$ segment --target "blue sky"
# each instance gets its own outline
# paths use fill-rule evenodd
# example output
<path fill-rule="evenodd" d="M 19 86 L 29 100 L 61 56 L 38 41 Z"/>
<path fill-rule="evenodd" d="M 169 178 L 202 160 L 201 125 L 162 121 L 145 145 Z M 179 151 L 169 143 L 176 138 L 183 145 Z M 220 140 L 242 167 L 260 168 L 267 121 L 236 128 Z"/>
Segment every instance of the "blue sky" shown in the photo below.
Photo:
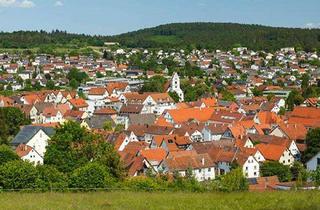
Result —
<path fill-rule="evenodd" d="M 320 0 L 0 0 L 0 31 L 31 30 L 39 30 L 41 29 L 49 31 L 53 29 L 67 30 L 69 32 L 92 34 L 111 35 L 172 22 L 197 22 L 201 21 L 210 22 L 225 22 L 248 23 L 276 26 L 295 27 L 316 27 L 320 28 Z"/>

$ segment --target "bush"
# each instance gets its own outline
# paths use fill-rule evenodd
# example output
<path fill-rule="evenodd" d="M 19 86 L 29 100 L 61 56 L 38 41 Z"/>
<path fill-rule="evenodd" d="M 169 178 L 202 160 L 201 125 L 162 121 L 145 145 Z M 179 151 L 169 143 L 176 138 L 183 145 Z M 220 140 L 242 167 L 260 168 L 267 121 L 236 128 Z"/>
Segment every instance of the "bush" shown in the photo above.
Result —
<path fill-rule="evenodd" d="M 15 160 L 19 160 L 19 158 L 17 154 L 8 146 L 4 145 L 1 145 L 0 148 L 0 164 L 5 164 L 7 162 Z"/>
<path fill-rule="evenodd" d="M 40 165 L 42 166 L 37 166 L 36 168 L 38 172 L 37 187 L 44 190 L 57 189 L 63 189 L 68 187 L 68 185 L 66 177 L 63 173 L 59 172 L 55 167 L 46 165 Z"/>
<path fill-rule="evenodd" d="M 123 186 L 132 189 L 130 190 L 141 191 L 149 191 L 158 190 L 162 188 L 162 186 L 157 182 L 155 178 L 146 177 L 142 176 L 136 176 L 138 177 L 133 177 L 129 178 L 124 181 Z"/>
<path fill-rule="evenodd" d="M 108 171 L 106 167 L 98 163 L 89 163 L 84 166 L 77 169 L 72 173 L 69 179 L 69 186 L 72 188 L 84 188 L 88 189 L 91 188 L 109 188 L 113 186 L 114 182 L 114 180 Z"/>
<path fill-rule="evenodd" d="M 219 183 L 218 184 L 220 190 L 228 192 L 239 191 L 243 191 L 248 190 L 248 184 L 247 180 L 244 176 L 241 168 L 238 168 L 231 171 L 231 172 L 221 177 L 221 179 Z"/>
<path fill-rule="evenodd" d="M 30 163 L 18 160 L 16 161 L 12 161 L 8 162 L 3 165 L 0 166 L 0 187 L 6 189 L 20 189 L 35 188 L 36 186 L 36 181 L 38 177 L 38 174 L 36 168 Z"/>
<path fill-rule="evenodd" d="M 263 163 L 260 169 L 263 176 L 278 176 L 278 177 L 281 182 L 290 181 L 292 177 L 291 174 L 290 167 L 282 164 L 276 161 L 271 161 Z"/>

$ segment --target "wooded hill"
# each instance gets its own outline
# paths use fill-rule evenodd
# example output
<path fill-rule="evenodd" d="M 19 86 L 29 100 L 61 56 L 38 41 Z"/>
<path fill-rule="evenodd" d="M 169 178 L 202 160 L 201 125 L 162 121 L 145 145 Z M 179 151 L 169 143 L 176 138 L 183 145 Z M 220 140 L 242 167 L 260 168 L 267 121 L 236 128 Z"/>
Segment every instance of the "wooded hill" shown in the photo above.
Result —
<path fill-rule="evenodd" d="M 309 51 L 316 49 L 320 50 L 320 29 L 281 28 L 256 25 L 225 23 L 174 23 L 140 30 L 114 36 L 92 36 L 81 34 L 70 34 L 63 31 L 53 31 L 49 33 L 44 31 L 21 31 L 10 33 L 0 32 L 0 48 L 27 48 L 47 46 L 79 47 L 92 46 L 103 46 L 105 41 L 113 41 L 120 42 L 121 45 L 128 47 L 161 48 L 184 48 L 188 49 L 197 48 L 222 49 L 229 49 L 236 46 L 245 46 L 251 49 L 258 50 L 276 50 L 283 47 L 295 47 Z"/>
<path fill-rule="evenodd" d="M 115 39 L 123 45 L 130 47 L 142 47 L 149 48 L 160 47 L 164 48 L 168 47 L 195 48 L 229 49 L 236 46 L 245 46 L 251 49 L 258 50 L 276 50 L 285 47 L 297 47 L 309 51 L 314 49 L 320 49 L 320 29 L 281 28 L 256 25 L 239 24 L 229 23 L 174 23 L 128 33 L 113 37 Z"/>

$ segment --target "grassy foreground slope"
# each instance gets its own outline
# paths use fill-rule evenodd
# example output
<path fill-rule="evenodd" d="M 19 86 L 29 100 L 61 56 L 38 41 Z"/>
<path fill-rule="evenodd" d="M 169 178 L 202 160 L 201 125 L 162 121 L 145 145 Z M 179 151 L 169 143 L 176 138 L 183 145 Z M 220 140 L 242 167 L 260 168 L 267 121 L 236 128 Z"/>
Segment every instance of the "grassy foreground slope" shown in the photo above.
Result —
<path fill-rule="evenodd" d="M 9 209 L 22 210 L 30 209 L 34 210 L 39 209 L 115 209 L 140 210 L 147 209 L 145 210 L 170 209 L 174 210 L 183 209 L 183 210 L 190 209 L 238 209 L 270 210 L 293 209 L 320 209 L 320 192 L 310 192 L 283 192 L 261 193 L 233 193 L 229 194 L 219 193 L 184 193 L 180 192 L 172 193 L 153 193 L 131 192 L 109 192 L 87 193 L 4 193 L 0 194 L 0 201 L 1 209 Z"/>

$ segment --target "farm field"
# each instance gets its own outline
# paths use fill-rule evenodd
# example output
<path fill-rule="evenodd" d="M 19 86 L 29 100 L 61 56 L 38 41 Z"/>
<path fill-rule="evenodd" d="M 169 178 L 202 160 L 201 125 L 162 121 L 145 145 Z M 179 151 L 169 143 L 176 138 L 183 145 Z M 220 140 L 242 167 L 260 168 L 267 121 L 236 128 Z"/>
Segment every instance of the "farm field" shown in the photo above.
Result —
<path fill-rule="evenodd" d="M 297 192 L 289 191 L 289 192 L 247 193 L 194 193 L 172 192 L 156 192 L 152 193 L 142 192 L 100 192 L 78 193 L 0 193 L 0 201 L 1 209 L 5 209 L 26 210 L 30 209 L 34 210 L 39 209 L 106 209 L 148 210 L 150 209 L 155 210 L 170 209 L 174 210 L 183 209 L 245 209 L 263 210 L 300 209 L 320 209 L 320 192 L 311 191 L 305 192 Z"/>

